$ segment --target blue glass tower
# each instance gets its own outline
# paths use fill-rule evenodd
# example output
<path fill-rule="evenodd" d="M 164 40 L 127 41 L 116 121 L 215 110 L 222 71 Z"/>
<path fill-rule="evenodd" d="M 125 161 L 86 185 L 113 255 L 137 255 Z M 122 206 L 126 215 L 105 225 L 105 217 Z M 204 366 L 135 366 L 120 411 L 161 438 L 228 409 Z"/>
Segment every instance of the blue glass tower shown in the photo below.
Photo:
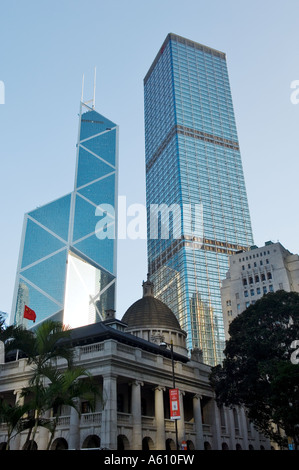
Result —
<path fill-rule="evenodd" d="M 116 226 L 118 166 L 118 126 L 84 103 L 80 103 L 80 110 L 76 165 L 75 183 L 73 192 L 25 214 L 11 318 L 9 323 L 24 324 L 28 327 L 33 324 L 22 316 L 26 305 L 36 312 L 36 324 L 50 318 L 54 320 L 58 320 L 71 327 L 76 327 L 102 320 L 105 310 L 115 308 L 116 258 Z M 101 236 L 108 226 L 111 234 L 111 226 L 115 234 L 114 237 Z M 105 224 L 99 223 L 104 217 L 109 222 Z M 107 208 L 104 212 L 99 206 Z"/>
<path fill-rule="evenodd" d="M 213 365 L 221 361 L 224 347 L 224 335 L 220 291 L 221 280 L 225 278 L 228 267 L 228 255 L 253 244 L 252 230 L 230 88 L 225 54 L 171 33 L 166 38 L 144 80 L 146 177 L 147 209 L 149 215 L 154 204 L 181 208 L 180 214 L 169 211 L 169 237 L 153 237 L 152 220 L 148 216 L 148 258 L 150 278 L 155 287 L 155 295 L 167 304 L 177 316 L 183 329 L 187 332 L 189 349 L 202 348 L 204 362 Z M 174 221 L 181 217 L 181 231 L 179 237 L 173 235 Z M 189 207 L 189 230 L 185 230 L 183 206 Z M 199 206 L 202 210 L 196 216 L 194 208 Z M 165 220 L 158 219 L 160 224 L 165 224 Z"/>

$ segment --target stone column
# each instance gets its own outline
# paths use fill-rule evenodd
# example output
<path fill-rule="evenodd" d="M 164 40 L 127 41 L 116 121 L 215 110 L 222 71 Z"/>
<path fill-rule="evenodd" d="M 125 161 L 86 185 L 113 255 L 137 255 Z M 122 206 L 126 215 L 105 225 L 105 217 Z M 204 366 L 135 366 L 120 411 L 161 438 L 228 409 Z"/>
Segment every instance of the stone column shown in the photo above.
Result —
<path fill-rule="evenodd" d="M 117 377 L 111 374 L 103 375 L 103 410 L 102 414 L 101 437 L 101 446 L 113 450 L 117 450 Z"/>
<path fill-rule="evenodd" d="M 213 434 L 214 450 L 221 450 L 221 425 L 219 409 L 218 407 L 215 399 L 212 400 L 213 418 L 213 427 L 212 425 L 213 430 Z"/>
<path fill-rule="evenodd" d="M 131 400 L 133 428 L 132 433 L 132 450 L 142 450 L 142 430 L 141 407 L 141 387 L 143 383 L 137 380 L 131 383 L 132 391 Z"/>
<path fill-rule="evenodd" d="M 246 417 L 245 413 L 244 408 L 240 407 L 238 407 L 237 412 L 238 410 L 239 417 L 240 433 L 243 438 L 243 450 L 247 450 L 249 449 L 248 444 L 249 446 L 248 439 L 248 430 Z"/>
<path fill-rule="evenodd" d="M 228 409 L 229 426 L 230 444 L 230 449 L 235 451 L 236 447 L 235 430 L 235 426 L 233 414 L 233 410 L 229 408 Z"/>
<path fill-rule="evenodd" d="M 5 349 L 4 342 L 0 341 L 0 362 L 1 364 L 5 363 Z"/>
<path fill-rule="evenodd" d="M 165 450 L 166 446 L 165 437 L 165 429 L 164 410 L 164 406 L 163 393 L 165 388 L 158 385 L 155 389 L 155 410 L 156 432 L 156 450 Z"/>
<path fill-rule="evenodd" d="M 194 395 L 193 400 L 193 407 L 194 419 L 196 435 L 195 448 L 197 450 L 204 450 L 203 428 L 202 423 L 201 401 L 201 395 L 196 394 L 198 395 Z"/>
<path fill-rule="evenodd" d="M 72 450 L 79 450 L 80 448 L 80 429 L 79 431 L 80 420 L 79 415 L 75 408 L 71 407 L 70 419 L 69 438 L 69 449 Z"/>
<path fill-rule="evenodd" d="M 22 435 L 18 434 L 10 441 L 10 449 L 13 450 L 21 450 L 20 447 L 20 442 L 21 436 Z M 15 403 L 20 406 L 22 406 L 24 403 L 24 397 L 20 397 L 22 390 L 14 390 L 14 394 L 16 397 Z"/>
<path fill-rule="evenodd" d="M 50 436 L 50 432 L 46 428 L 41 426 L 40 428 L 39 426 L 39 430 L 38 449 L 41 450 L 46 450 L 49 442 Z M 50 410 L 47 410 L 45 414 L 44 412 L 43 418 L 48 419 L 50 418 Z"/>

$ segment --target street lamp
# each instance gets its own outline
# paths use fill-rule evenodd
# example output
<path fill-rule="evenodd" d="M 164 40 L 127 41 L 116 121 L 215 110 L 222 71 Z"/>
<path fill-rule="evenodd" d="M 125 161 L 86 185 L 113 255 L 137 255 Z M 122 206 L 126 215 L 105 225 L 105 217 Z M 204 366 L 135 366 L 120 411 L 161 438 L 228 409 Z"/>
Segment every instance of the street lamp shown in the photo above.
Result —
<path fill-rule="evenodd" d="M 171 354 L 172 368 L 172 375 L 173 389 L 175 389 L 175 378 L 174 367 L 173 348 L 173 342 L 171 339 L 171 343 L 162 342 L 160 343 L 160 347 L 164 349 L 167 349 L 167 347 L 170 347 Z M 177 421 L 178 417 L 174 419 L 175 423 L 175 427 L 176 441 L 176 449 L 179 450 L 178 441 L 178 436 Z"/>

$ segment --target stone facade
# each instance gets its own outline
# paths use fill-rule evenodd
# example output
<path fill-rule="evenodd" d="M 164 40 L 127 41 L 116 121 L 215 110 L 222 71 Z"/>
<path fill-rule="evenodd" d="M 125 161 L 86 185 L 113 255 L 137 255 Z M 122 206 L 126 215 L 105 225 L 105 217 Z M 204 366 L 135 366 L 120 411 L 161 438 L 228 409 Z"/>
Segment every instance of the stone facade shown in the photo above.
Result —
<path fill-rule="evenodd" d="M 226 276 L 222 283 L 221 292 L 221 296 L 225 334 L 226 339 L 229 339 L 228 329 L 232 320 L 249 306 L 268 292 L 275 292 L 282 289 L 288 292 L 292 291 L 299 292 L 299 255 L 291 253 L 279 243 L 266 242 L 264 247 L 259 248 L 254 246 L 248 251 L 239 252 L 229 257 L 229 269 Z"/>
<path fill-rule="evenodd" d="M 170 450 L 176 447 L 175 422 L 169 418 L 169 391 L 172 387 L 172 356 L 173 357 L 176 385 L 180 393 L 181 419 L 177 421 L 177 432 L 179 447 L 185 440 L 189 450 L 215 449 L 269 449 L 269 443 L 249 424 L 243 409 L 218 408 L 208 379 L 210 367 L 198 361 L 201 355 L 192 354 L 191 358 L 175 353 L 171 356 L 170 351 L 162 349 L 159 345 L 144 340 L 124 331 L 125 326 L 121 321 L 109 321 L 73 330 L 72 343 L 75 350 L 75 364 L 88 369 L 98 384 L 102 397 L 93 413 L 89 412 L 85 403 L 81 403 L 81 418 L 73 409 L 65 408 L 60 418 L 51 449 L 72 449 L 99 448 L 125 450 Z M 32 372 L 25 359 L 18 359 L 0 364 L 0 396 L 13 405 L 18 399 L 20 390 L 27 384 Z M 46 449 L 49 436 L 47 431 L 40 428 L 35 439 L 37 450 Z M 24 448 L 27 433 L 23 433 L 12 439 L 11 449 L 19 450 Z M 6 442 L 7 432 L 5 425 L 0 424 L 0 446 Z M 62 360 L 57 363 L 62 369 L 67 364 Z"/>

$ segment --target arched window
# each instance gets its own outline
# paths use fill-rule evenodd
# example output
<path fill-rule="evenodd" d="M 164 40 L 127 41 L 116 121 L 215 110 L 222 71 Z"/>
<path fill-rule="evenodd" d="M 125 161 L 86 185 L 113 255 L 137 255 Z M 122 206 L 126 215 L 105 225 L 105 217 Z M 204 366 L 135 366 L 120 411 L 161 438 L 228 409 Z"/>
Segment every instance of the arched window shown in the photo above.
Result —
<path fill-rule="evenodd" d="M 54 440 L 51 446 L 51 450 L 66 450 L 68 449 L 68 445 L 67 441 L 63 438 L 58 438 Z"/>
<path fill-rule="evenodd" d="M 129 450 L 130 448 L 130 446 L 128 438 L 124 435 L 118 435 L 117 438 L 117 449 L 118 451 Z"/>
<path fill-rule="evenodd" d="M 187 450 L 191 450 L 191 451 L 195 450 L 195 448 L 194 444 L 191 440 L 187 440 Z"/>
<path fill-rule="evenodd" d="M 154 449 L 154 444 L 151 438 L 149 437 L 144 437 L 142 441 L 142 450 L 146 450 L 145 451 Z"/>
<path fill-rule="evenodd" d="M 27 441 L 26 440 L 25 444 L 24 444 L 22 449 L 25 450 L 38 450 L 38 447 L 35 441 L 31 440 Z"/>
<path fill-rule="evenodd" d="M 171 439 L 170 438 L 166 440 L 166 450 L 168 451 L 175 450 L 176 448 L 175 442 Z"/>
<path fill-rule="evenodd" d="M 86 437 L 83 443 L 82 448 L 100 448 L 101 444 L 101 441 L 99 436 L 95 435 L 90 435 Z"/>

